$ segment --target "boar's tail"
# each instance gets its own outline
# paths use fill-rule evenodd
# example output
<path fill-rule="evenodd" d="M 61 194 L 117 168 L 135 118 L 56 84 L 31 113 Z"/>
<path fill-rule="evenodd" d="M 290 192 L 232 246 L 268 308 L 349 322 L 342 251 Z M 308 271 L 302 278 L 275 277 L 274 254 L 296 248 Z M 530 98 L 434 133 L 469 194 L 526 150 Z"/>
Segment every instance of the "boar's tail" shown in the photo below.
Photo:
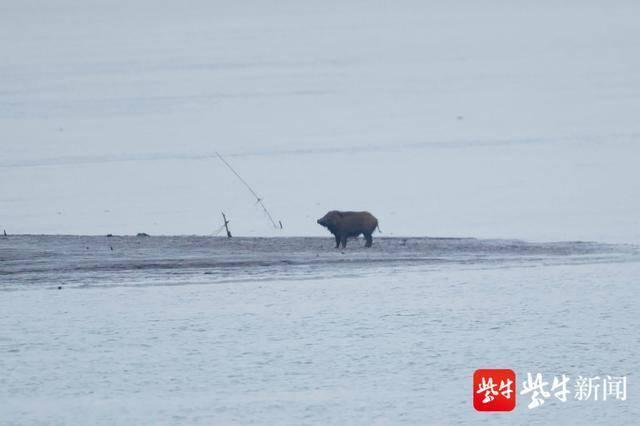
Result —
<path fill-rule="evenodd" d="M 381 228 L 380 230 L 379 225 L 376 225 L 377 230 L 381 233 L 382 233 Z"/>

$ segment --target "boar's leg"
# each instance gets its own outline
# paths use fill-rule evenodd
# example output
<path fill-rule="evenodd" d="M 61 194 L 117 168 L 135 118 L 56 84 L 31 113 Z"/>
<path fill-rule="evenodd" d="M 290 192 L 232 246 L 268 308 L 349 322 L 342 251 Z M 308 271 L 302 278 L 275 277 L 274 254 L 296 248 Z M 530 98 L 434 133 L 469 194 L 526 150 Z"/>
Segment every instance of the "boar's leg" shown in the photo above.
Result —
<path fill-rule="evenodd" d="M 336 234 L 335 237 L 336 244 L 336 248 L 339 248 L 340 242 L 340 236 Z"/>
<path fill-rule="evenodd" d="M 343 250 L 345 247 L 346 249 L 347 237 L 346 235 L 345 235 L 341 237 L 341 242 Z"/>
<path fill-rule="evenodd" d="M 372 245 L 372 235 L 370 234 L 366 234 L 365 232 L 364 236 L 366 240 L 366 241 L 365 247 L 371 247 Z"/>

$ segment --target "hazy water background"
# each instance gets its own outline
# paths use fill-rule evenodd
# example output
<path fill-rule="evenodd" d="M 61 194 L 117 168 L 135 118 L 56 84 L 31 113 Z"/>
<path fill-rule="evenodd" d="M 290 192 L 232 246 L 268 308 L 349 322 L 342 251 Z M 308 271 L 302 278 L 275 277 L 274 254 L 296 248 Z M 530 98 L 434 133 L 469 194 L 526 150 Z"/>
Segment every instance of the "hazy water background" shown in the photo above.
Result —
<path fill-rule="evenodd" d="M 638 53 L 640 2 L 629 0 L 506 2 L 502 0 L 416 1 L 267 1 L 231 2 L 192 0 L 187 7 L 177 2 L 153 0 L 54 0 L 45 7 L 33 0 L 5 1 L 0 16 L 0 51 L 6 59 L 0 66 L 0 127 L 3 131 L 0 161 L 0 232 L 59 234 L 206 234 L 221 226 L 220 209 L 230 218 L 234 236 L 321 236 L 324 232 L 314 221 L 330 210 L 368 210 L 375 214 L 387 236 L 438 236 L 520 238 L 537 241 L 586 240 L 640 244 L 640 177 L 636 161 L 640 156 L 640 57 Z M 256 201 L 214 153 L 220 152 L 256 191 L 285 229 L 273 229 Z"/>
<path fill-rule="evenodd" d="M 636 384 L 639 361 L 638 250 L 635 246 L 578 242 L 542 243 L 500 240 L 410 238 L 377 238 L 371 251 L 361 247 L 363 240 L 350 242 L 346 250 L 334 250 L 331 238 L 293 238 L 125 237 L 13 236 L 0 240 L 0 408 L 0 423 L 110 424 L 115 423 L 285 424 L 492 423 L 634 423 L 640 408 Z M 522 396 L 515 412 L 499 415 L 475 413 L 471 404 L 471 376 L 476 368 L 514 368 L 520 382 L 527 371 L 571 375 L 628 375 L 628 401 L 587 402 L 550 400 L 542 407 L 530 412 Z"/>

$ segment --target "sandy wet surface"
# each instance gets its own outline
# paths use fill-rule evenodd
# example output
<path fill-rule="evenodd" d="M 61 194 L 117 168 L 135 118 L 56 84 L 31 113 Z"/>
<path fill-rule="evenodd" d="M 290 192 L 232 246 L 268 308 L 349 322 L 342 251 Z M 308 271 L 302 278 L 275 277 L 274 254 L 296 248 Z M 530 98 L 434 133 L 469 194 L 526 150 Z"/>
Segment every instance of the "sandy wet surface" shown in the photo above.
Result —
<path fill-rule="evenodd" d="M 2 289 L 30 289 L 36 286 L 59 286 L 170 285 L 202 282 L 207 283 L 252 280 L 296 279 L 303 278 L 324 279 L 330 277 L 374 275 L 390 269 L 396 271 L 414 268 L 436 270 L 448 265 L 487 267 L 504 267 L 516 265 L 536 266 L 550 264 L 607 262 L 637 260 L 639 250 L 636 246 L 579 242 L 532 243 L 516 240 L 486 240 L 467 238 L 375 238 L 374 248 L 366 249 L 362 238 L 349 241 L 347 249 L 334 249 L 333 238 L 306 237 L 302 238 L 225 238 L 190 236 L 169 237 L 27 236 L 13 236 L 0 241 L 0 274 L 4 282 Z"/>

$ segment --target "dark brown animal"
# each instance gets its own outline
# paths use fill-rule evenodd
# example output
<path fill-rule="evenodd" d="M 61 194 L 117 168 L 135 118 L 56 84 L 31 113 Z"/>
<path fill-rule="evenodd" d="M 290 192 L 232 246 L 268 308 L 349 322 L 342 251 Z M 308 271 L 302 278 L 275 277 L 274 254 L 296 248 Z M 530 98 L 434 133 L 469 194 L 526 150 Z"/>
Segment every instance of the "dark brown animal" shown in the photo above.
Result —
<path fill-rule="evenodd" d="M 317 223 L 325 227 L 335 236 L 336 248 L 341 244 L 344 249 L 346 246 L 347 238 L 352 237 L 356 237 L 363 233 L 366 240 L 365 247 L 372 247 L 372 234 L 378 226 L 378 221 L 370 212 L 330 211 L 323 217 L 317 220 Z"/>

